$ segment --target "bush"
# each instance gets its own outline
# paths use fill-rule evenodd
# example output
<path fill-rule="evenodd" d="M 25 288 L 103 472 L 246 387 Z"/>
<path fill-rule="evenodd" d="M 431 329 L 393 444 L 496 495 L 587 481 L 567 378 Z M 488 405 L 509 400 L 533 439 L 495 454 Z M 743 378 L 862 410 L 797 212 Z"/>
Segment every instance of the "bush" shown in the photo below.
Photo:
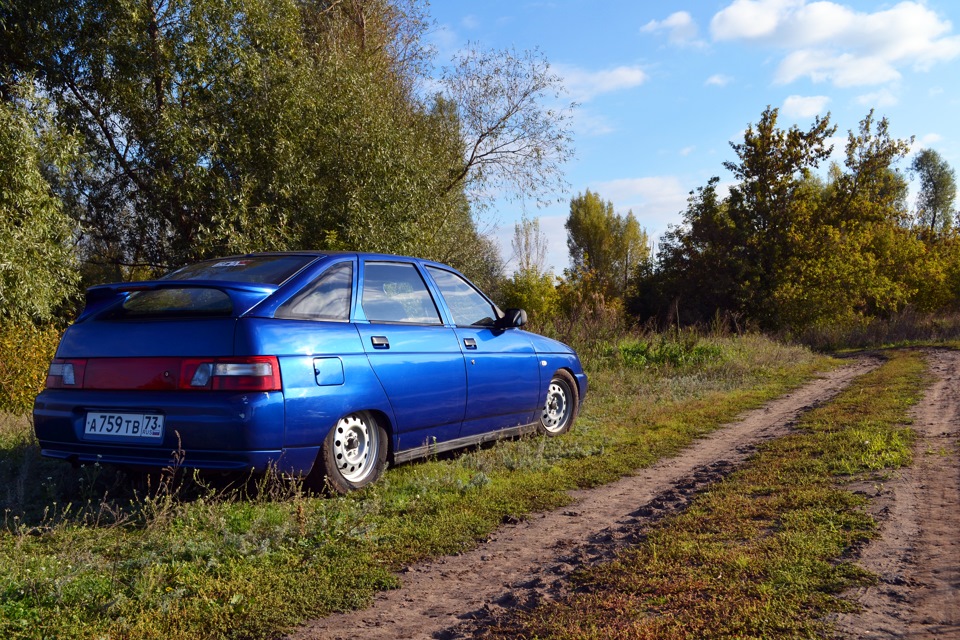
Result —
<path fill-rule="evenodd" d="M 36 327 L 32 325 L 12 323 L 0 323 L 0 411 L 19 415 L 28 413 L 32 408 L 34 399 L 44 386 L 49 364 L 54 355 L 61 334 L 59 330 L 53 327 Z"/>

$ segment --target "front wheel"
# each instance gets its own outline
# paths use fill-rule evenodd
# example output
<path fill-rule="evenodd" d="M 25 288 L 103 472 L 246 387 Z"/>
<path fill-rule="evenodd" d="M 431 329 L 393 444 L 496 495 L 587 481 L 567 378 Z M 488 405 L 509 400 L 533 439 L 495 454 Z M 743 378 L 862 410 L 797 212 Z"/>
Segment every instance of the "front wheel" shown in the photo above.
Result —
<path fill-rule="evenodd" d="M 316 490 L 327 489 L 343 494 L 375 482 L 385 470 L 388 446 L 386 432 L 369 412 L 357 412 L 341 418 L 324 440 L 316 464 L 304 481 L 307 487 Z"/>
<path fill-rule="evenodd" d="M 549 436 L 559 435 L 570 430 L 577 415 L 579 406 L 578 389 L 573 376 L 566 371 L 560 370 L 555 373 L 550 382 L 545 403 L 541 411 L 538 425 L 538 431 Z"/>

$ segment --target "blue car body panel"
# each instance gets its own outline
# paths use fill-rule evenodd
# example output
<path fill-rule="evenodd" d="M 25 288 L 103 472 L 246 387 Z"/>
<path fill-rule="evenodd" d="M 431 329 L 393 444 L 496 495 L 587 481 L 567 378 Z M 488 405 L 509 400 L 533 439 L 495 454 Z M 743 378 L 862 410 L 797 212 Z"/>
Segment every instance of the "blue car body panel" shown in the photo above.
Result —
<path fill-rule="evenodd" d="M 43 455 L 81 462 L 105 461 L 140 466 L 165 466 L 173 460 L 176 451 L 185 451 L 184 466 L 220 469 L 263 469 L 281 459 L 284 443 L 284 400 L 281 392 L 241 394 L 218 392 L 208 394 L 189 391 L 127 391 L 80 391 L 47 389 L 38 396 L 35 406 L 35 417 Z M 163 414 L 166 422 L 163 441 L 149 444 L 137 439 L 83 435 L 83 425 L 87 411 L 146 412 Z"/>
<path fill-rule="evenodd" d="M 389 434 L 392 459 L 396 461 L 534 429 L 553 373 L 564 369 L 575 377 L 581 402 L 587 392 L 587 379 L 573 350 L 561 343 L 516 328 L 498 329 L 488 326 L 457 326 L 442 294 L 425 267 L 450 268 L 414 258 L 371 254 L 306 252 L 298 255 L 304 265 L 281 282 L 163 279 L 149 282 L 102 285 L 88 290 L 86 308 L 63 337 L 57 351 L 57 361 L 114 359 L 223 358 L 275 357 L 282 386 L 264 392 L 183 388 L 191 374 L 177 372 L 179 387 L 164 390 L 80 388 L 47 388 L 37 397 L 34 410 L 35 429 L 44 455 L 82 463 L 97 461 L 159 468 L 180 457 L 182 466 L 206 469 L 249 469 L 261 471 L 272 465 L 290 473 L 308 473 L 326 436 L 341 418 L 358 411 L 372 412 Z M 436 323 L 370 322 L 362 304 L 365 265 L 376 262 L 414 265 L 438 313 Z M 128 317 L 115 312 L 141 291 L 189 291 L 194 289 L 215 290 L 228 297 L 232 312 L 214 317 Z M 342 293 L 349 298 L 348 316 L 338 320 L 299 319 L 276 316 L 334 265 L 351 264 L 352 280 Z M 84 420 L 89 411 L 163 415 L 165 433 L 155 441 L 129 436 L 84 434 Z M 251 257 L 288 254 L 258 254 L 232 258 L 212 266 L 239 264 Z"/>
<path fill-rule="evenodd" d="M 56 358 L 151 357 L 204 355 L 209 356 L 225 356 L 234 355 L 234 334 L 237 318 L 223 318 L 171 319 L 147 321 L 85 321 L 74 324 L 66 330 L 57 349 Z"/>
<path fill-rule="evenodd" d="M 451 328 L 439 326 L 414 326 L 394 324 L 357 324 L 358 330 L 371 367 L 390 401 L 396 419 L 394 424 L 395 448 L 400 450 L 433 442 L 445 442 L 457 438 L 463 420 L 466 395 L 466 377 L 463 358 L 454 332 Z M 374 347 L 374 338 L 386 339 L 386 346 Z"/>
<path fill-rule="evenodd" d="M 542 380 L 538 358 L 528 334 L 519 330 L 499 331 L 484 327 L 458 327 L 456 331 L 466 364 L 468 383 L 468 395 L 465 416 L 459 437 L 467 437 L 478 434 L 533 423 L 538 408 L 543 404 L 539 397 Z"/>

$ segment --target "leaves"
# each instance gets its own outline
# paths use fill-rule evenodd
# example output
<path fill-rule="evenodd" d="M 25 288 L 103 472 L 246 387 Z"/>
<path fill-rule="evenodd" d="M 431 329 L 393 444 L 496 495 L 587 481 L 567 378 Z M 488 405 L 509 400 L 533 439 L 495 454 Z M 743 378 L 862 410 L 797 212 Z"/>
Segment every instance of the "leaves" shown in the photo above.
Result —
<path fill-rule="evenodd" d="M 68 167 L 75 140 L 56 128 L 48 121 L 45 102 L 24 88 L 17 102 L 0 102 L 0 320 L 26 323 L 50 321 L 60 306 L 73 297 L 78 278 L 72 250 L 74 226 L 46 180 L 45 171 L 54 166 Z"/>
<path fill-rule="evenodd" d="M 641 228 L 631 210 L 625 215 L 615 213 L 612 201 L 604 202 L 598 194 L 589 190 L 575 197 L 570 202 L 570 213 L 565 224 L 568 234 L 568 245 L 573 269 L 571 273 L 593 271 L 604 294 L 609 297 L 623 299 L 635 270 L 649 259 L 650 245 L 646 232 Z"/>
<path fill-rule="evenodd" d="M 656 315 L 669 321 L 706 322 L 720 314 L 746 318 L 765 329 L 797 332 L 816 325 L 851 322 L 862 317 L 886 317 L 912 304 L 926 310 L 940 309 L 957 295 L 949 292 L 957 248 L 950 242 L 933 251 L 910 227 L 906 201 L 908 183 L 895 166 L 908 153 L 910 141 L 890 138 L 887 119 L 875 120 L 871 111 L 848 136 L 844 166 L 832 165 L 825 182 L 812 172 L 830 153 L 829 141 L 835 130 L 826 119 L 817 119 L 808 131 L 777 128 L 777 109 L 766 109 L 756 127 L 748 126 L 743 143 L 732 145 L 740 161 L 724 163 L 738 180 L 725 199 L 717 195 L 718 177 L 690 195 L 683 225 L 669 230 L 661 244 L 656 269 L 641 280 L 630 308 L 644 316 Z"/>

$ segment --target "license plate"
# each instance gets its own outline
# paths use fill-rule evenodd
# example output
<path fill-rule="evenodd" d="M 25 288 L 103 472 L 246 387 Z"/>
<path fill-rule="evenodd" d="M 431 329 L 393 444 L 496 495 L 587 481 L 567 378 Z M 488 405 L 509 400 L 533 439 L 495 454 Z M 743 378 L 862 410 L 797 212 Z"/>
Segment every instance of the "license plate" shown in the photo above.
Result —
<path fill-rule="evenodd" d="M 93 412 L 89 412 L 86 416 L 84 431 L 85 435 L 92 435 L 114 437 L 134 437 L 157 440 L 163 437 L 164 416 L 155 414 Z"/>

